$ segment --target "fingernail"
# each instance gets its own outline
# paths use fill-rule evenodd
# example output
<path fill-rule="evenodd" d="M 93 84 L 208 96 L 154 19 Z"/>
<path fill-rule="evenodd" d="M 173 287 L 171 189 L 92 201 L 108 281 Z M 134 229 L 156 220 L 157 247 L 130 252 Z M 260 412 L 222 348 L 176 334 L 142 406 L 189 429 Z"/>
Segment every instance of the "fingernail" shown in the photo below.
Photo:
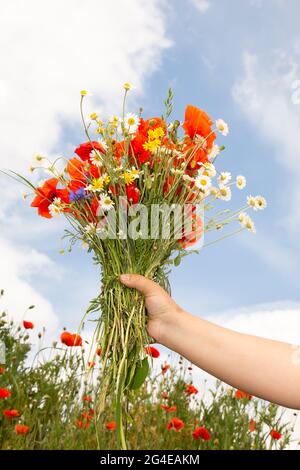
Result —
<path fill-rule="evenodd" d="M 128 274 L 122 274 L 121 276 L 120 274 L 120 279 L 122 282 L 126 282 L 130 280 L 130 275 Z"/>

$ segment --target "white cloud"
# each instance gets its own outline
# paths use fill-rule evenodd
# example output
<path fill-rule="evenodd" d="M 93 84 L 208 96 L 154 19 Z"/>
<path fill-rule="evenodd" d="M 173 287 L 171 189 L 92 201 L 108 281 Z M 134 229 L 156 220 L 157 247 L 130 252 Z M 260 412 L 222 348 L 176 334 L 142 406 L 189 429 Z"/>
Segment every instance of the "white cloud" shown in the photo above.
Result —
<path fill-rule="evenodd" d="M 244 76 L 236 82 L 233 88 L 233 97 L 240 106 L 243 112 L 260 135 L 270 143 L 273 148 L 273 153 L 283 168 L 284 176 L 289 178 L 289 184 L 284 186 L 285 190 L 281 194 L 287 216 L 283 219 L 290 229 L 294 230 L 300 226 L 299 206 L 300 200 L 299 182 L 300 172 L 300 149 L 297 138 L 300 132 L 300 107 L 292 103 L 292 84 L 300 77 L 299 58 L 299 51 L 295 42 L 295 47 L 288 53 L 282 50 L 273 51 L 269 58 L 260 59 L 257 55 L 244 53 Z"/>
<path fill-rule="evenodd" d="M 209 1 L 207 0 L 191 0 L 193 4 L 201 13 L 205 13 L 210 7 L 211 5 Z"/>
<path fill-rule="evenodd" d="M 69 0 L 61 1 L 17 0 L 13 2 L 5 2 L 1 5 L 0 26 L 0 48 L 1 60 L 0 83 L 0 168 L 7 167 L 23 173 L 31 163 L 32 156 L 36 153 L 52 155 L 60 148 L 69 149 L 65 156 L 70 156 L 75 145 L 85 138 L 79 126 L 79 89 L 89 89 L 94 96 L 88 99 L 88 108 L 100 110 L 103 114 L 119 112 L 121 105 L 122 82 L 129 81 L 135 85 L 134 96 L 140 97 L 145 82 L 159 66 L 163 51 L 172 44 L 166 37 L 165 16 L 165 1 L 127 0 L 116 2 Z M 50 261 L 35 251 L 24 254 L 24 248 L 17 243 L 32 243 L 42 226 L 44 235 L 46 225 L 38 221 L 31 223 L 16 204 L 16 198 L 22 188 L 18 189 L 1 175 L 2 193 L 6 196 L 0 198 L 1 250 L 0 286 L 6 288 L 8 305 L 18 316 L 26 304 L 36 303 L 40 313 L 37 323 L 55 326 L 57 322 L 53 309 L 49 302 L 32 287 L 29 277 L 25 278 L 22 267 L 39 269 Z M 51 224 L 51 237 L 55 236 L 55 224 Z M 77 138 L 73 138 L 75 131 L 79 131 Z M 4 184 L 11 191 L 4 191 Z M 14 240 L 15 246 L 7 240 Z M 64 133 L 65 125 L 69 131 Z"/>
<path fill-rule="evenodd" d="M 35 309 L 29 311 L 26 318 L 34 323 L 38 331 L 41 331 L 43 327 L 46 327 L 48 333 L 52 335 L 58 326 L 58 319 L 49 301 L 41 294 L 36 291 L 30 284 L 30 279 L 32 275 L 46 276 L 50 280 L 59 276 L 59 272 L 52 262 L 47 256 L 27 247 L 20 248 L 18 249 L 5 240 L 0 238 L 0 289 L 5 289 L 5 296 L 0 304 L 6 308 L 11 318 L 17 321 L 21 321 L 25 311 L 30 305 L 36 305 Z"/>

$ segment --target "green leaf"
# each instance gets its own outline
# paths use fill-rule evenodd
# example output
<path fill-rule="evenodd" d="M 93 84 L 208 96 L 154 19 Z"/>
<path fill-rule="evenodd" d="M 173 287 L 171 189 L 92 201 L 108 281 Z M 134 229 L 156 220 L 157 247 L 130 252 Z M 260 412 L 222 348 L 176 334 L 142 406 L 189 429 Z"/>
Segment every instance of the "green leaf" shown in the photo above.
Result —
<path fill-rule="evenodd" d="M 149 370 L 149 365 L 148 360 L 149 359 L 145 358 L 143 360 L 136 368 L 134 376 L 129 386 L 130 390 L 135 390 L 139 389 L 144 382 L 148 374 Z"/>
<path fill-rule="evenodd" d="M 181 257 L 179 254 L 174 260 L 174 266 L 176 267 L 180 265 L 181 261 Z"/>

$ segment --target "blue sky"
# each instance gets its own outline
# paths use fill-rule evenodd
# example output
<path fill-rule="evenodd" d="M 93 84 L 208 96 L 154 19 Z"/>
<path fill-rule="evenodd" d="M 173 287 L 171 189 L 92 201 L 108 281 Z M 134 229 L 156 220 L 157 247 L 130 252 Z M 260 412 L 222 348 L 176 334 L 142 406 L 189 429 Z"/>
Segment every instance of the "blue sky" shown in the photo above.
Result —
<path fill-rule="evenodd" d="M 26 127 L 26 136 L 31 133 L 31 142 L 25 156 L 0 162 L 7 166 L 11 162 L 16 167 L 28 166 L 33 153 L 46 150 L 51 154 L 69 153 L 84 139 L 78 118 L 73 116 L 77 111 L 78 90 L 87 87 L 94 93 L 93 103 L 107 112 L 111 98 L 112 112 L 116 111 L 120 96 L 115 84 L 136 79 L 137 88 L 128 102 L 132 112 L 143 106 L 145 116 L 161 114 L 167 87 L 172 86 L 175 95 L 174 118 L 183 119 L 185 105 L 191 103 L 204 109 L 215 119 L 221 117 L 230 124 L 230 136 L 219 140 L 227 147 L 219 160 L 218 169 L 231 171 L 233 175 L 244 174 L 247 178 L 247 187 L 242 194 L 235 192 L 231 205 L 238 208 L 247 194 L 263 194 L 268 202 L 268 209 L 255 217 L 258 235 L 243 233 L 202 250 L 199 255 L 190 255 L 171 275 L 173 297 L 181 304 L 195 314 L 210 316 L 228 311 L 237 312 L 246 307 L 254 311 L 263 303 L 268 310 L 274 308 L 300 310 L 298 265 L 299 261 L 298 211 L 300 166 L 300 150 L 296 141 L 300 130 L 300 106 L 291 103 L 292 83 L 299 78 L 300 34 L 298 28 L 300 6 L 298 0 L 243 0 L 192 0 L 188 1 L 177 0 L 166 2 L 153 2 L 149 9 L 149 18 L 140 19 L 142 12 L 136 7 L 137 18 L 123 20 L 121 13 L 117 22 L 127 21 L 133 40 L 140 44 L 133 53 L 128 45 L 125 59 L 131 64 L 116 77 L 122 58 L 122 48 L 114 63 L 108 41 L 105 58 L 98 56 L 95 42 L 89 40 L 86 28 L 84 36 L 89 53 L 95 62 L 90 68 L 80 53 L 74 55 L 72 63 L 65 65 L 71 87 L 64 86 L 62 97 L 68 111 L 57 103 L 55 109 L 45 95 L 53 93 L 52 84 L 38 88 L 33 97 L 34 119 L 40 121 L 41 135 L 49 124 L 50 136 L 40 142 L 42 149 L 36 148 L 40 140 L 39 132 L 27 125 L 25 115 L 19 120 L 18 129 Z M 4 241 L 24 256 L 33 249 L 38 252 L 37 269 L 17 273 L 18 279 L 23 279 L 50 304 L 58 320 L 58 325 L 75 329 L 89 300 L 99 289 L 99 269 L 92 265 L 90 256 L 79 248 L 64 256 L 58 254 L 59 238 L 64 222 L 38 220 L 28 204 L 12 198 L 4 205 L 3 214 L 9 211 L 10 223 L 2 217 L 1 224 Z M 55 68 L 63 67 L 65 62 L 54 53 L 50 56 Z M 108 78 L 98 85 L 95 78 L 106 67 Z M 136 21 L 144 22 L 145 34 L 150 37 L 143 43 L 143 26 L 135 33 Z M 43 69 L 44 59 L 37 57 L 35 63 Z M 71 43 L 66 39 L 66 54 L 71 53 Z M 71 79 L 80 68 L 80 79 L 74 78 L 76 88 Z M 65 85 L 61 74 L 54 83 Z M 86 8 L 97 7 L 95 2 L 89 1 Z M 27 66 L 21 61 L 26 82 Z M 18 219 L 11 216 L 12 206 Z M 150 38 L 151 27 L 156 38 Z M 79 8 L 79 2 L 74 2 L 74 9 Z M 34 54 L 36 44 L 28 52 Z M 140 71 L 135 74 L 131 71 L 135 67 Z M 5 272 L 1 280 L 5 285 Z M 44 15 L 40 10 L 35 15 Z M 13 85 L 22 87 L 22 82 Z"/>

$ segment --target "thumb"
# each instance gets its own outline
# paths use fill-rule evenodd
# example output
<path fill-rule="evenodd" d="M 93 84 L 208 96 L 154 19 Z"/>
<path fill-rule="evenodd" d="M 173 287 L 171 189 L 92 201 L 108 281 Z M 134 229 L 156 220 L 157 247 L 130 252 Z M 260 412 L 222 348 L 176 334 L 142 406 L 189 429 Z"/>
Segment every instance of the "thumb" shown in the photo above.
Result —
<path fill-rule="evenodd" d="M 151 280 L 141 275 L 135 274 L 122 274 L 120 277 L 120 281 L 126 286 L 131 288 L 135 288 L 144 295 L 148 297 L 154 294 L 163 293 L 164 291 L 158 284 Z"/>

